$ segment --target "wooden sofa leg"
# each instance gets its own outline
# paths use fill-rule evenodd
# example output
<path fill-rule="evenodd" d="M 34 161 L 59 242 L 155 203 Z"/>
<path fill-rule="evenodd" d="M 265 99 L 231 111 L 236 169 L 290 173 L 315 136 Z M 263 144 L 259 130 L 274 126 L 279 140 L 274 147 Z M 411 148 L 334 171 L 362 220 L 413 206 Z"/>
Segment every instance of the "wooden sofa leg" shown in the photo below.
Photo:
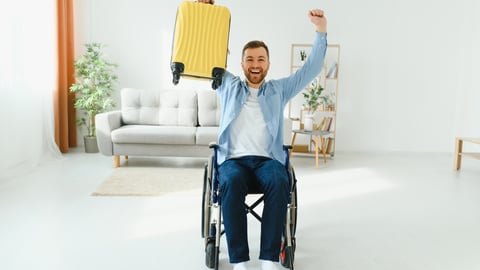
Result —
<path fill-rule="evenodd" d="M 115 155 L 114 158 L 114 167 L 116 168 L 120 166 L 120 157 L 119 155 Z"/>
<path fill-rule="evenodd" d="M 454 157 L 454 168 L 455 170 L 459 170 L 461 168 L 461 164 L 463 140 L 460 138 L 456 138 L 455 148 Z"/>

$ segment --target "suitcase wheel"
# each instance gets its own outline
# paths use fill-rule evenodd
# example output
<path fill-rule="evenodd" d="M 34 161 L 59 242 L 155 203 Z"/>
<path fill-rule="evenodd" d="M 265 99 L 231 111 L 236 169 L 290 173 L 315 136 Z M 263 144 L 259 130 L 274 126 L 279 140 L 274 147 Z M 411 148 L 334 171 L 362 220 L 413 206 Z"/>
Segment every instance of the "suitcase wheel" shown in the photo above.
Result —
<path fill-rule="evenodd" d="M 181 76 L 177 73 L 173 73 L 173 79 L 172 81 L 174 85 L 177 85 L 179 81 L 180 77 Z"/>
<path fill-rule="evenodd" d="M 212 76 L 213 80 L 212 83 L 212 87 L 214 90 L 221 86 L 222 82 L 222 78 L 225 72 L 225 69 L 215 67 L 212 71 Z"/>
<path fill-rule="evenodd" d="M 220 81 L 217 81 L 217 79 L 214 79 L 212 82 L 212 89 L 216 90 L 221 84 L 221 78 Z"/>
<path fill-rule="evenodd" d="M 173 77 L 173 84 L 176 85 L 177 85 L 180 79 L 180 74 L 184 72 L 184 63 L 174 62 L 171 64 L 171 68 Z"/>

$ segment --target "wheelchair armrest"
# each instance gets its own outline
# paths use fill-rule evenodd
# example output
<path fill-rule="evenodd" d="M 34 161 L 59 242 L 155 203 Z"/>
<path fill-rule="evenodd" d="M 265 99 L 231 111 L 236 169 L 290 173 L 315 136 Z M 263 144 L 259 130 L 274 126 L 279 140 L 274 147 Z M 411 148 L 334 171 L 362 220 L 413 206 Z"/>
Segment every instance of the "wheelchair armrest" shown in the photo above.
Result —
<path fill-rule="evenodd" d="M 289 150 L 293 148 L 292 145 L 283 145 L 283 149 L 285 150 Z"/>
<path fill-rule="evenodd" d="M 283 149 L 286 155 L 289 156 L 290 154 L 291 149 L 293 149 L 292 145 L 283 145 Z"/>
<path fill-rule="evenodd" d="M 212 142 L 210 143 L 209 144 L 209 148 L 218 149 L 219 147 L 217 143 L 213 142 Z"/>
<path fill-rule="evenodd" d="M 215 168 L 215 172 L 216 170 L 217 164 L 217 160 L 219 145 L 217 143 L 213 142 L 209 143 L 209 148 L 212 149 L 213 149 L 213 160 L 212 160 L 214 168 Z"/>

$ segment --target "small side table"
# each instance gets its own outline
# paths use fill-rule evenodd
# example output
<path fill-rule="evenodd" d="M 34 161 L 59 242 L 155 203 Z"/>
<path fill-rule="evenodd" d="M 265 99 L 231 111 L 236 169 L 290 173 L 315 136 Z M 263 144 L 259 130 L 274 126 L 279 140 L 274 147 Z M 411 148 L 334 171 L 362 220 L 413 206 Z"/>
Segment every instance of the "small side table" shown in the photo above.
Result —
<path fill-rule="evenodd" d="M 315 145 L 315 156 L 316 168 L 318 168 L 319 148 L 321 151 L 323 156 L 324 162 L 325 164 L 327 161 L 327 156 L 325 144 L 325 136 L 332 134 L 333 133 L 328 131 L 314 130 L 310 131 L 304 130 L 293 130 L 293 135 L 291 145 L 294 147 L 297 134 L 301 134 L 305 135 L 314 136 L 315 140 L 314 139 Z M 320 149 L 319 146 L 319 138 L 320 140 Z"/>
<path fill-rule="evenodd" d="M 461 163 L 462 157 L 467 157 L 476 159 L 480 159 L 480 153 L 471 153 L 463 152 L 463 142 L 467 142 L 475 144 L 480 144 L 480 138 L 464 137 L 457 137 L 455 142 L 454 163 L 454 169 L 458 171 L 461 167 Z"/>

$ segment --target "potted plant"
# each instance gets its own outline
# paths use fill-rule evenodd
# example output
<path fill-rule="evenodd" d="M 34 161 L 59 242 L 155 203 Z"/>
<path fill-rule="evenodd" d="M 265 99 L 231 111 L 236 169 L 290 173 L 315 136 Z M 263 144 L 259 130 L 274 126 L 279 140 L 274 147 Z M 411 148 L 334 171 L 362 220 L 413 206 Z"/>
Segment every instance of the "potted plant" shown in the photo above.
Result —
<path fill-rule="evenodd" d="M 86 125 L 87 133 L 84 137 L 85 147 L 85 151 L 89 153 L 99 152 L 96 138 L 95 123 L 95 115 L 99 113 L 107 111 L 115 106 L 115 104 L 111 97 L 117 77 L 114 73 L 114 69 L 118 65 L 107 62 L 103 57 L 102 49 L 105 45 L 98 43 L 85 43 L 86 51 L 74 64 L 75 69 L 76 81 L 70 88 L 70 92 L 75 93 L 74 107 L 83 111 L 83 117 L 77 120 L 77 125 L 81 127 Z"/>
<path fill-rule="evenodd" d="M 307 91 L 302 93 L 305 100 L 303 104 L 304 109 L 308 112 L 305 114 L 304 125 L 304 130 L 313 130 L 313 123 L 314 113 L 318 108 L 324 99 L 321 95 L 324 89 L 321 85 L 317 77 L 306 89 Z"/>
<path fill-rule="evenodd" d="M 300 50 L 300 60 L 302 64 L 306 61 L 307 55 L 305 50 Z"/>
<path fill-rule="evenodd" d="M 336 101 L 335 92 L 331 92 L 330 94 L 322 96 L 323 101 L 325 110 L 328 111 L 335 111 L 335 103 Z"/>

